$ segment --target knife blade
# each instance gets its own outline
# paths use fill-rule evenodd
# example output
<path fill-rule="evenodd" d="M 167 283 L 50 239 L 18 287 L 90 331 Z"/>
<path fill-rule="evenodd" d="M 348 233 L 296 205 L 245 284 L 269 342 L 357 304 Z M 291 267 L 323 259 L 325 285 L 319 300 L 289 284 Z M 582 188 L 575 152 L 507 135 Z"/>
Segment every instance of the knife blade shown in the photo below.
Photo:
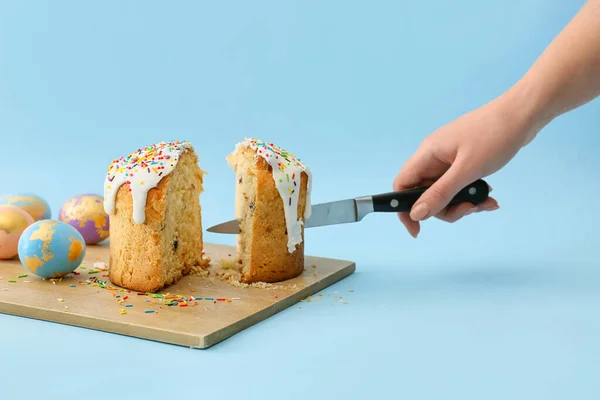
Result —
<path fill-rule="evenodd" d="M 311 209 L 311 214 L 304 224 L 305 228 L 360 222 L 367 215 L 374 212 L 409 212 L 418 199 L 429 187 L 424 187 L 395 192 L 391 192 L 351 199 L 341 200 L 313 205 Z M 483 180 L 479 179 L 461 190 L 451 199 L 450 204 L 455 204 L 467 202 L 477 205 L 485 201 L 489 195 L 489 185 Z M 240 234 L 240 228 L 238 220 L 234 219 L 208 228 L 207 231 L 214 233 L 233 234 Z"/>

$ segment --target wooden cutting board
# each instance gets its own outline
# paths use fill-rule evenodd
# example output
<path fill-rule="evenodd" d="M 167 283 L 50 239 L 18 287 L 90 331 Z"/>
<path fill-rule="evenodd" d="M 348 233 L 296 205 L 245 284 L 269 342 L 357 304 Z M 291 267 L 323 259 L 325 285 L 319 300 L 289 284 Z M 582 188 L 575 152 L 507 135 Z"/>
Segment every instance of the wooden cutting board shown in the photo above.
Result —
<path fill-rule="evenodd" d="M 293 279 L 264 287 L 237 287 L 218 278 L 208 278 L 197 276 L 186 276 L 176 284 L 154 294 L 140 294 L 117 287 L 111 283 L 106 275 L 108 271 L 99 271 L 103 261 L 108 268 L 108 245 L 87 246 L 86 258 L 78 270 L 79 275 L 71 274 L 59 280 L 44 280 L 30 273 L 18 260 L 0 261 L 0 313 L 21 316 L 195 348 L 207 348 L 275 314 L 353 273 L 356 265 L 349 261 L 306 256 L 304 273 Z M 204 249 L 214 264 L 232 258 L 235 254 L 235 247 L 206 243 Z M 174 302 L 175 305 L 167 305 L 176 295 L 186 299 L 185 303 Z"/>

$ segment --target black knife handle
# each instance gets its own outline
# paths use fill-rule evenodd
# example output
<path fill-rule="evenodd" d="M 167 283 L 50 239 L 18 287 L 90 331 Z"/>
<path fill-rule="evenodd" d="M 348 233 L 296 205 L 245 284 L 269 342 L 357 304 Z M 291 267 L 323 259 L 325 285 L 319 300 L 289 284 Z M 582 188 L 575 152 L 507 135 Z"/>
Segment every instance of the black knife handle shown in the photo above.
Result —
<path fill-rule="evenodd" d="M 409 212 L 419 198 L 429 187 L 425 187 L 396 192 L 391 192 L 372 196 L 374 212 Z M 489 187 L 487 183 L 480 179 L 465 187 L 454 196 L 449 204 L 454 204 L 468 202 L 478 205 L 485 201 L 489 195 Z"/>

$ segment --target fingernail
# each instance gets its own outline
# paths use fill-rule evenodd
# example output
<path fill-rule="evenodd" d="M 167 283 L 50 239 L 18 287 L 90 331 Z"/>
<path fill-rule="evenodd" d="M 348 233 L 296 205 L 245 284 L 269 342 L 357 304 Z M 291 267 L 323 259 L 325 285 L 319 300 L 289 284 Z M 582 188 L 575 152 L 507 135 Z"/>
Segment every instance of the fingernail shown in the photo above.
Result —
<path fill-rule="evenodd" d="M 410 214 L 411 219 L 415 221 L 419 221 L 426 217 L 429 212 L 429 208 L 426 203 L 421 203 L 416 206 L 413 209 Z"/>
<path fill-rule="evenodd" d="M 485 207 L 485 211 L 493 211 L 499 209 L 499 206 L 497 205 L 493 205 L 491 206 L 490 206 L 486 208 Z"/>
<path fill-rule="evenodd" d="M 492 192 L 493 190 L 493 188 L 489 185 L 488 184 L 489 190 L 489 192 Z"/>

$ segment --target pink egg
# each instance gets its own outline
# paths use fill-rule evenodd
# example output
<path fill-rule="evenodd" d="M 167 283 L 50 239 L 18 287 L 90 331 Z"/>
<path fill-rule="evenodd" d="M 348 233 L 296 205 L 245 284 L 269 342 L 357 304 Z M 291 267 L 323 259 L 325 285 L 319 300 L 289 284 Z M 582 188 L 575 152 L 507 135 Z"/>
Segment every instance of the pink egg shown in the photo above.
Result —
<path fill-rule="evenodd" d="M 18 242 L 24 230 L 29 226 L 35 222 L 31 215 L 18 207 L 10 205 L 0 205 L 0 259 L 11 259 L 18 255 Z"/>

